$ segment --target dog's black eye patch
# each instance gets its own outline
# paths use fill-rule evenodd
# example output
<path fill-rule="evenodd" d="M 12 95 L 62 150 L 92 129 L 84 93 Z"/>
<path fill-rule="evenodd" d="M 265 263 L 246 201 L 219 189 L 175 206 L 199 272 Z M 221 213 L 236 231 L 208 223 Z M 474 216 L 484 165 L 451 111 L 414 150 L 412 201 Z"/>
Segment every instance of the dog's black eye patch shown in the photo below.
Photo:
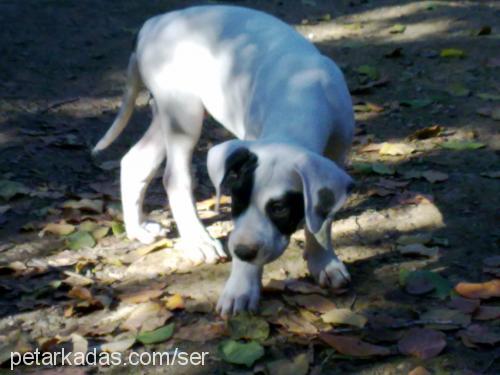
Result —
<path fill-rule="evenodd" d="M 333 191 L 327 188 L 323 188 L 318 191 L 318 202 L 315 208 L 316 214 L 324 220 L 330 213 L 336 202 L 335 195 Z"/>
<path fill-rule="evenodd" d="M 222 183 L 230 188 L 232 200 L 231 207 L 232 216 L 237 217 L 243 213 L 249 206 L 254 182 L 254 172 L 258 165 L 258 156 L 243 147 L 236 150 L 226 159 L 225 166 L 225 174 Z"/>
<path fill-rule="evenodd" d="M 283 197 L 276 199 L 272 199 L 267 202 L 265 209 L 268 216 L 272 222 L 283 235 L 290 235 L 296 230 L 298 225 L 303 219 L 305 214 L 304 211 L 304 199 L 302 193 L 298 192 L 288 191 Z"/>

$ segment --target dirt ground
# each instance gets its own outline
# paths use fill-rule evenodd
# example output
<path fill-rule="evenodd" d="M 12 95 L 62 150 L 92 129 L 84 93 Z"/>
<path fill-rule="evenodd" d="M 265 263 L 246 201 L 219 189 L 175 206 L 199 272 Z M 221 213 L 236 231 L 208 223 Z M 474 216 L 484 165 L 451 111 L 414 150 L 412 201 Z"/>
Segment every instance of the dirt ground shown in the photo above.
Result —
<path fill-rule="evenodd" d="M 190 265 L 175 246 L 176 235 L 158 174 L 147 195 L 147 207 L 169 230 L 168 240 L 151 249 L 123 237 L 120 224 L 118 160 L 141 135 L 150 118 L 146 95 L 141 95 L 132 122 L 117 143 L 97 158 L 91 158 L 90 149 L 113 121 L 124 86 L 126 66 L 136 32 L 148 17 L 200 1 L 2 0 L 0 8 L 0 256 L 0 371 L 9 372 L 11 351 L 54 350 L 61 348 L 100 348 L 114 342 L 122 351 L 166 351 L 178 347 L 188 351 L 210 351 L 206 366 L 129 368 L 100 366 L 63 367 L 45 373 L 65 373 L 272 374 L 406 374 L 419 366 L 434 374 L 500 374 L 499 284 L 489 289 L 483 283 L 499 277 L 499 204 L 500 34 L 500 3 L 493 1 L 319 1 L 236 1 L 232 3 L 266 10 L 292 24 L 344 69 L 356 108 L 357 130 L 349 171 L 358 180 L 357 189 L 334 223 L 334 245 L 351 272 L 353 282 L 346 294 L 321 296 L 308 277 L 301 255 L 303 231 L 296 233 L 285 255 L 265 269 L 263 308 L 256 321 L 271 333 L 255 338 L 255 325 L 244 336 L 235 332 L 238 322 L 227 325 L 214 312 L 214 304 L 229 273 L 229 264 Z M 214 194 L 204 166 L 207 148 L 229 137 L 209 119 L 194 159 L 200 214 L 215 236 L 225 239 L 231 227 L 227 201 L 220 215 L 213 212 L 209 199 Z M 259 342 L 265 353 L 249 366 L 235 364 L 222 353 L 229 337 L 241 343 Z M 154 345 L 136 341 L 136 332 L 147 332 L 174 322 L 174 336 Z M 361 320 L 326 321 L 324 298 Z M 339 334 L 364 341 L 360 345 L 339 345 Z M 459 282 L 478 282 L 480 292 L 455 288 Z M 403 340 L 417 335 L 416 350 L 405 350 Z M 430 331 L 436 336 L 424 343 L 417 341 Z M 446 345 L 431 356 L 426 351 L 435 346 Z M 376 344 L 366 354 L 359 347 Z M 36 371 L 33 367 L 19 367 L 20 372 Z"/>

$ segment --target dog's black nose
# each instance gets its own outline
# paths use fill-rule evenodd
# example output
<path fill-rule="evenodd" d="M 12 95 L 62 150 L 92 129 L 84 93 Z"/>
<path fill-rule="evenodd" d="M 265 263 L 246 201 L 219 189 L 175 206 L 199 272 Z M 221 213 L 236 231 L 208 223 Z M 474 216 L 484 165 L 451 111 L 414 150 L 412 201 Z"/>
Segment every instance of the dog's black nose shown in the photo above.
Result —
<path fill-rule="evenodd" d="M 258 246 L 246 245 L 236 245 L 234 251 L 235 255 L 241 260 L 246 261 L 251 261 L 255 259 L 257 255 L 259 248 Z"/>

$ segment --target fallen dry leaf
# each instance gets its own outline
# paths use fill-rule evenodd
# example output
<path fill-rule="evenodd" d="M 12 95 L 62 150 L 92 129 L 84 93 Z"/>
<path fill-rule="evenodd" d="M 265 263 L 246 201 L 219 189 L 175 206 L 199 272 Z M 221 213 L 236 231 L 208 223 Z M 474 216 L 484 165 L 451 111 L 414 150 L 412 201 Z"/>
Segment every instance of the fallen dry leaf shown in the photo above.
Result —
<path fill-rule="evenodd" d="M 261 302 L 260 307 L 260 314 L 263 316 L 278 316 L 278 315 L 285 307 L 285 306 L 282 301 L 275 299 L 265 299 Z"/>
<path fill-rule="evenodd" d="M 93 299 L 93 297 L 91 291 L 87 288 L 79 286 L 75 286 L 67 294 L 69 298 L 72 298 L 89 301 Z"/>
<path fill-rule="evenodd" d="M 39 233 L 39 237 L 43 237 L 46 233 L 51 233 L 56 235 L 63 236 L 67 235 L 75 231 L 75 226 L 64 222 L 59 222 L 61 223 L 50 223 L 45 226 Z"/>
<path fill-rule="evenodd" d="M 293 292 L 304 294 L 312 294 L 316 293 L 317 294 L 326 295 L 327 291 L 317 285 L 307 282 L 299 280 L 291 280 L 286 282 L 286 289 Z"/>
<path fill-rule="evenodd" d="M 411 140 L 421 140 L 435 137 L 441 134 L 444 128 L 442 126 L 438 125 L 434 125 L 432 126 L 420 129 L 414 132 L 409 138 Z"/>
<path fill-rule="evenodd" d="M 441 332 L 436 331 L 424 328 L 413 328 L 408 331 L 398 343 L 398 349 L 403 354 L 414 356 L 421 359 L 429 359 L 438 355 L 446 346 L 446 336 Z"/>
<path fill-rule="evenodd" d="M 478 299 L 471 299 L 465 298 L 458 296 L 454 296 L 448 304 L 449 307 L 454 308 L 462 312 L 463 313 L 468 314 L 472 313 L 477 310 L 480 305 L 480 300 Z"/>
<path fill-rule="evenodd" d="M 288 332 L 293 333 L 300 335 L 314 335 L 318 333 L 318 329 L 312 324 L 301 316 L 296 315 L 290 312 L 289 314 L 276 317 L 269 317 L 268 320 L 273 324 L 281 326 Z"/>
<path fill-rule="evenodd" d="M 86 211 L 96 213 L 103 213 L 104 204 L 102 200 L 93 200 L 84 198 L 78 201 L 76 200 L 70 200 L 63 203 L 61 207 L 68 209 L 74 209 L 82 211 Z"/>
<path fill-rule="evenodd" d="M 216 208 L 217 203 L 216 201 L 216 197 L 213 197 L 197 203 L 196 205 L 197 209 L 201 211 L 206 210 L 215 210 Z M 221 195 L 220 200 L 220 205 L 227 205 L 231 204 L 231 197 L 226 195 Z"/>
<path fill-rule="evenodd" d="M 269 374 L 278 375 L 306 375 L 309 370 L 309 359 L 307 353 L 303 353 L 296 356 L 292 359 L 282 359 L 273 361 L 266 364 L 265 366 Z"/>
<path fill-rule="evenodd" d="M 390 143 L 384 142 L 379 150 L 379 154 L 382 155 L 398 156 L 399 155 L 408 155 L 414 152 L 415 151 L 415 147 L 414 146 L 403 143 Z"/>
<path fill-rule="evenodd" d="M 157 289 L 145 289 L 137 291 L 123 294 L 117 296 L 122 302 L 132 304 L 138 304 L 146 302 L 159 297 L 163 294 L 163 290 Z"/>
<path fill-rule="evenodd" d="M 364 327 L 367 321 L 366 317 L 360 314 L 354 312 L 348 309 L 343 308 L 341 309 L 333 309 L 326 313 L 321 315 L 321 319 L 326 323 L 337 325 L 345 325 L 354 326 L 360 328 Z"/>
<path fill-rule="evenodd" d="M 181 310 L 185 308 L 185 303 L 183 297 L 179 294 L 174 294 L 166 299 L 165 301 L 165 305 L 168 310 Z"/>
<path fill-rule="evenodd" d="M 150 245 L 145 246 L 141 247 L 134 251 L 134 254 L 140 257 L 148 254 L 156 250 L 158 250 L 164 248 L 172 248 L 173 246 L 173 241 L 169 239 L 165 238 L 164 238 Z"/>
<path fill-rule="evenodd" d="M 500 297 L 500 279 L 495 279 L 482 283 L 473 283 L 461 282 L 455 286 L 455 291 L 461 295 L 467 298 L 478 299 L 486 299 L 494 297 Z"/>
<path fill-rule="evenodd" d="M 408 375 L 431 375 L 431 374 L 428 370 L 421 366 L 418 366 L 409 372 Z"/>
<path fill-rule="evenodd" d="M 434 257 L 438 255 L 439 249 L 438 247 L 428 247 L 422 244 L 415 243 L 406 245 L 396 247 L 400 253 L 404 255 L 419 255 L 431 257 Z"/>
<path fill-rule="evenodd" d="M 136 336 L 128 332 L 119 335 L 115 337 L 110 341 L 101 345 L 101 350 L 105 352 L 111 353 L 116 352 L 123 352 L 129 349 L 133 346 L 136 341 Z"/>
<path fill-rule="evenodd" d="M 363 341 L 359 338 L 354 336 L 345 336 L 322 333 L 318 337 L 341 354 L 356 357 L 360 357 L 383 356 L 391 354 L 391 350 L 385 347 L 371 344 Z"/>
<path fill-rule="evenodd" d="M 481 305 L 477 310 L 473 318 L 477 320 L 495 320 L 500 319 L 500 306 L 493 306 Z"/>
<path fill-rule="evenodd" d="M 287 296 L 286 301 L 303 307 L 314 312 L 325 313 L 329 312 L 331 310 L 336 309 L 336 305 L 329 299 L 319 295 L 315 294 L 311 294 L 307 295 L 301 295 Z"/>
<path fill-rule="evenodd" d="M 172 315 L 172 313 L 163 308 L 161 305 L 155 302 L 146 302 L 139 305 L 133 310 L 129 316 L 121 325 L 122 328 L 133 332 L 142 331 L 152 331 L 164 325 L 164 324 Z"/>
<path fill-rule="evenodd" d="M 428 171 L 422 172 L 422 177 L 424 177 L 428 182 L 433 183 L 446 181 L 448 178 L 448 174 L 442 172 L 430 170 Z"/>
<path fill-rule="evenodd" d="M 228 335 L 226 323 L 221 321 L 213 322 L 209 321 L 202 317 L 201 319 L 192 324 L 181 327 L 177 331 L 174 335 L 176 339 L 202 343 L 223 337 Z"/>
<path fill-rule="evenodd" d="M 477 344 L 490 345 L 496 345 L 500 340 L 500 333 L 494 331 L 492 327 L 488 327 L 476 324 L 472 324 L 464 330 L 459 331 L 457 334 L 461 339 L 465 346 L 473 348 L 477 347 Z"/>
<path fill-rule="evenodd" d="M 469 325 L 471 321 L 470 315 L 464 313 L 458 310 L 443 308 L 433 308 L 420 315 L 420 320 L 434 321 L 438 321 L 440 320 L 448 322 L 452 324 L 432 324 L 426 325 L 426 328 L 434 329 L 442 331 L 454 330 L 465 327 Z"/>

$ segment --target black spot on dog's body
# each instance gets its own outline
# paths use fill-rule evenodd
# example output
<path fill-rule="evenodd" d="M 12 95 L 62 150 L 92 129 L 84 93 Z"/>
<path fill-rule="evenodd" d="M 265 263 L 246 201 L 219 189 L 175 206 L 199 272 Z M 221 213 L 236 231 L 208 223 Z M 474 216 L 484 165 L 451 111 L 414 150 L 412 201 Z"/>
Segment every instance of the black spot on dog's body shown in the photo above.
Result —
<path fill-rule="evenodd" d="M 282 198 L 270 200 L 266 205 L 266 212 L 270 219 L 280 232 L 285 235 L 290 235 L 296 230 L 298 225 L 303 219 L 305 214 L 304 209 L 304 200 L 302 192 L 291 192 L 286 192 Z"/>
<path fill-rule="evenodd" d="M 318 203 L 315 207 L 315 211 L 317 215 L 325 220 L 331 211 L 335 204 L 335 195 L 333 191 L 327 188 L 323 188 L 318 191 Z"/>
<path fill-rule="evenodd" d="M 250 203 L 254 182 L 254 172 L 258 164 L 258 158 L 259 157 L 245 148 L 239 148 L 232 153 L 226 160 L 225 165 L 225 175 L 223 179 L 223 184 L 225 184 L 231 189 L 231 211 L 233 217 L 238 217 L 247 209 Z"/>

